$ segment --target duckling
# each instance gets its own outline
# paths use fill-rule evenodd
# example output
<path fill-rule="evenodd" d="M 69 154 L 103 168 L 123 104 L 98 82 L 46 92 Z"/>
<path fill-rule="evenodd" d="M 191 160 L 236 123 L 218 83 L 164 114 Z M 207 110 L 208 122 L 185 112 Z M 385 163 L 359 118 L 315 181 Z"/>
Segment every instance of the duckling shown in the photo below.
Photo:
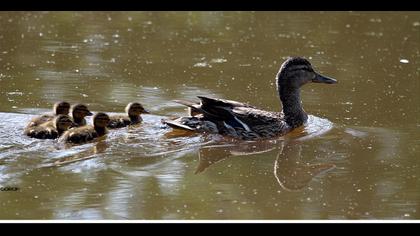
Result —
<path fill-rule="evenodd" d="M 252 140 L 270 138 L 283 135 L 300 126 L 307 122 L 308 116 L 302 106 L 300 96 L 300 88 L 307 83 L 315 83 L 334 84 L 338 82 L 335 79 L 329 78 L 320 74 L 314 70 L 311 64 L 307 59 L 300 57 L 290 57 L 282 64 L 276 77 L 276 81 L 278 93 L 283 106 L 281 112 L 263 110 L 251 105 L 235 101 L 199 96 L 200 103 L 193 102 L 182 100 L 177 100 L 176 102 L 191 108 L 189 117 L 180 117 L 174 120 L 163 120 L 164 123 L 173 128 L 193 131 L 197 132 L 216 133 L 244 140 Z"/>
<path fill-rule="evenodd" d="M 107 128 L 106 128 L 110 120 L 109 116 L 104 113 L 100 112 L 96 114 L 95 114 L 93 118 L 93 122 L 94 124 L 92 127 L 91 125 L 80 127 L 70 129 L 65 132 L 60 139 L 59 142 L 74 143 L 84 143 L 93 140 L 98 137 L 104 136 L 107 132 Z"/>
<path fill-rule="evenodd" d="M 72 117 L 74 122 L 74 126 L 71 127 L 78 127 L 85 126 L 86 124 L 85 116 L 92 116 L 93 114 L 88 109 L 86 105 L 82 104 L 75 104 L 77 105 L 73 105 L 71 108 Z"/>
<path fill-rule="evenodd" d="M 140 103 L 133 102 L 135 103 L 130 103 L 126 106 L 125 110 L 127 114 L 127 116 L 123 115 L 118 115 L 110 116 L 110 121 L 107 128 L 112 129 L 119 128 L 129 126 L 127 125 L 132 125 L 140 123 L 142 121 L 141 114 L 148 114 L 151 112 L 147 111 Z"/>
<path fill-rule="evenodd" d="M 28 127 L 25 129 L 24 133 L 28 136 L 33 138 L 44 139 L 55 139 L 57 138 L 73 124 L 73 123 L 71 119 L 68 115 L 65 115 L 61 114 L 57 116 L 52 120 L 48 121 L 38 126 Z"/>
<path fill-rule="evenodd" d="M 56 102 L 53 107 L 53 113 L 51 114 L 45 114 L 34 118 L 28 123 L 27 128 L 32 127 L 38 126 L 46 122 L 53 120 L 54 118 L 55 117 L 61 114 L 66 115 L 70 114 L 69 113 L 70 105 L 69 103 L 64 101 L 59 101 L 61 102 Z"/>

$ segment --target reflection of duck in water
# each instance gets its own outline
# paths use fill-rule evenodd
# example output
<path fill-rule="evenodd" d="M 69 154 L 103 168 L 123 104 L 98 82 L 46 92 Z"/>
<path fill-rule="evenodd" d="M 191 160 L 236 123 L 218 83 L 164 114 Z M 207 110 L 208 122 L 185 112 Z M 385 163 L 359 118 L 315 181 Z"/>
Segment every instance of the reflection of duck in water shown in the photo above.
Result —
<path fill-rule="evenodd" d="M 149 114 L 149 112 L 139 103 L 133 102 L 135 103 L 130 103 L 126 106 L 125 110 L 127 114 L 127 116 L 123 115 L 118 115 L 110 116 L 110 121 L 107 128 L 111 129 L 125 127 L 129 125 L 140 124 L 138 123 L 142 122 L 141 114 Z"/>
<path fill-rule="evenodd" d="M 282 150 L 278 154 L 274 164 L 274 174 L 280 186 L 284 189 L 290 191 L 296 191 L 301 189 L 308 185 L 311 180 L 316 176 L 326 171 L 333 169 L 335 165 L 331 163 L 322 163 L 310 164 L 301 162 L 301 150 L 302 146 L 297 143 L 293 142 L 285 145 Z"/>
<path fill-rule="evenodd" d="M 277 147 L 276 142 L 270 141 L 261 141 L 259 142 L 248 142 L 232 144 L 205 146 L 200 148 L 199 153 L 199 162 L 195 170 L 195 174 L 201 173 L 209 167 L 214 164 L 222 161 L 230 157 L 237 156 L 255 155 L 268 152 L 273 150 Z"/>
<path fill-rule="evenodd" d="M 71 107 L 71 111 L 73 120 L 75 124 L 73 127 L 78 127 L 85 126 L 86 124 L 85 116 L 92 116 L 93 114 L 94 113 L 90 112 L 86 105 L 82 104 L 76 104 Z"/>
<path fill-rule="evenodd" d="M 73 128 L 69 130 L 64 133 L 60 140 L 69 143 L 84 143 L 95 139 L 96 138 L 103 136 L 107 133 L 107 128 L 106 128 L 110 120 L 108 115 L 100 112 L 96 114 L 93 118 L 93 126 L 90 125 L 76 128 Z"/>
<path fill-rule="evenodd" d="M 27 128 L 32 127 L 38 126 L 46 122 L 53 120 L 54 118 L 55 117 L 61 114 L 63 115 L 67 115 L 69 114 L 70 104 L 67 102 L 62 101 L 60 102 L 56 102 L 53 107 L 53 113 L 51 114 L 46 114 L 32 119 L 27 126 Z"/>
<path fill-rule="evenodd" d="M 37 126 L 29 127 L 26 128 L 24 133 L 28 136 L 33 138 L 44 139 L 56 139 L 73 124 L 73 123 L 71 119 L 68 115 L 59 115 L 54 118 L 54 119 L 41 124 Z"/>
<path fill-rule="evenodd" d="M 300 97 L 300 87 L 310 82 L 332 84 L 338 81 L 321 75 L 314 71 L 309 61 L 300 57 L 288 58 L 284 63 L 283 63 L 277 76 L 277 86 L 280 98 L 283 105 L 283 111 L 279 112 L 265 111 L 244 103 L 228 100 L 211 98 L 199 96 L 201 100 L 199 104 L 193 102 L 177 100 L 177 102 L 187 106 L 191 108 L 191 116 L 183 117 L 173 120 L 166 120 L 163 122 L 174 128 L 200 132 L 217 133 L 247 140 L 275 137 L 284 134 L 305 123 L 308 117 L 302 107 Z"/>
<path fill-rule="evenodd" d="M 326 171 L 333 169 L 336 165 L 329 163 L 306 164 L 301 162 L 301 150 L 302 146 L 295 142 L 291 143 L 284 143 L 284 146 L 280 149 L 274 164 L 274 175 L 280 186 L 284 189 L 290 191 L 296 191 L 301 189 L 308 185 L 311 180 L 318 175 Z M 208 168 L 213 165 L 221 162 L 232 156 L 238 156 L 258 154 L 268 152 L 278 147 L 278 145 L 268 142 L 265 143 L 259 142 L 253 143 L 245 143 L 238 145 L 228 145 L 210 146 L 204 147 L 199 150 L 199 162 L 195 171 L 196 174 L 201 173 Z"/>

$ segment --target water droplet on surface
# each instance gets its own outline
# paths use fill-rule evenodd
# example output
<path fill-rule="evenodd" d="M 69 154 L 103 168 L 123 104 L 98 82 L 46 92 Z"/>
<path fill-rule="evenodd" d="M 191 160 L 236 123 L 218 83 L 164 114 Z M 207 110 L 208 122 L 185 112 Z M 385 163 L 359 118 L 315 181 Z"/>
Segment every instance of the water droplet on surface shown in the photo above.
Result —
<path fill-rule="evenodd" d="M 409 62 L 409 60 L 405 59 L 400 59 L 400 62 L 404 64 L 410 63 Z"/>

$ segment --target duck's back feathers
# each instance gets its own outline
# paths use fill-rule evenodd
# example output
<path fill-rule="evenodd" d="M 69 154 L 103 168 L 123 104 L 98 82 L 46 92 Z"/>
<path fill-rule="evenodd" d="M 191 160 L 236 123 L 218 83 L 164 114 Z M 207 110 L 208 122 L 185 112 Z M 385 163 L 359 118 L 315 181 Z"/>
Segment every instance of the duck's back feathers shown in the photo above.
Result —
<path fill-rule="evenodd" d="M 62 136 L 59 141 L 61 142 L 74 143 L 83 143 L 91 141 L 98 137 L 104 136 L 107 132 L 106 126 L 108 125 L 109 121 L 109 117 L 106 113 L 99 112 L 94 115 L 93 120 L 94 126 L 90 125 L 71 129 L 66 131 Z"/>
<path fill-rule="evenodd" d="M 110 116 L 110 121 L 107 127 L 107 128 L 112 129 L 125 127 L 133 123 L 131 121 L 129 118 L 129 117 L 122 115 L 113 115 L 115 116 Z"/>
<path fill-rule="evenodd" d="M 93 126 L 88 125 L 88 126 L 73 128 L 65 132 L 62 136 L 59 141 L 63 141 L 69 143 L 84 143 L 92 140 L 100 136 L 98 134 L 95 130 Z"/>
<path fill-rule="evenodd" d="M 40 116 L 36 117 L 35 117 L 28 123 L 27 127 L 33 127 L 38 126 L 49 121 L 53 120 L 55 116 L 52 114 L 47 114 L 43 115 Z"/>
<path fill-rule="evenodd" d="M 24 134 L 32 138 L 43 139 L 55 139 L 59 137 L 59 133 L 55 127 L 54 125 L 54 121 L 51 119 L 52 120 L 48 121 L 36 126 L 29 126 L 25 129 Z"/>
<path fill-rule="evenodd" d="M 198 115 L 183 117 L 173 120 L 163 120 L 169 126 L 175 128 L 200 132 L 217 133 L 243 139 L 253 139 L 273 137 L 289 130 L 288 126 L 284 120 L 282 113 L 265 111 L 248 104 L 230 100 L 207 98 L 199 95 L 200 103 L 196 103 L 183 100 L 176 100 L 176 102 L 192 108 L 199 113 Z"/>
<path fill-rule="evenodd" d="M 255 107 L 246 103 L 244 103 L 236 101 L 223 99 L 211 98 L 203 96 L 197 96 L 200 100 L 202 105 L 206 107 L 206 106 L 211 107 L 211 106 L 230 107 L 248 107 L 255 108 Z"/>
<path fill-rule="evenodd" d="M 74 121 L 71 127 L 72 128 L 82 127 L 87 125 L 86 119 L 82 118 L 84 119 L 74 119 L 73 117 L 73 121 Z"/>
<path fill-rule="evenodd" d="M 178 119 L 172 120 L 163 120 L 163 124 L 164 123 L 173 128 L 182 129 L 184 130 L 195 131 L 197 130 L 197 125 L 194 126 L 192 125 L 189 126 L 184 124 L 182 124 L 186 122 L 182 122 L 182 121 Z M 187 119 L 190 120 L 192 119 Z"/>

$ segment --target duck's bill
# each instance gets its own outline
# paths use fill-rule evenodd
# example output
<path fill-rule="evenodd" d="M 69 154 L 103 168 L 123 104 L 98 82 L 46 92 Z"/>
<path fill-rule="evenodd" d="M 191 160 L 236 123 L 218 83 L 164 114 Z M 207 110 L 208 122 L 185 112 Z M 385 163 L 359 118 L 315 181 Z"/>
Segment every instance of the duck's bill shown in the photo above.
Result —
<path fill-rule="evenodd" d="M 337 83 L 337 80 L 324 76 L 320 74 L 316 74 L 316 76 L 313 80 L 312 78 L 312 82 L 316 83 L 320 83 L 333 84 Z"/>
<path fill-rule="evenodd" d="M 142 113 L 145 114 L 150 114 L 150 111 L 149 111 L 145 109 L 143 109 Z"/>
<path fill-rule="evenodd" d="M 86 115 L 87 116 L 92 116 L 94 114 L 92 112 L 88 111 Z"/>

